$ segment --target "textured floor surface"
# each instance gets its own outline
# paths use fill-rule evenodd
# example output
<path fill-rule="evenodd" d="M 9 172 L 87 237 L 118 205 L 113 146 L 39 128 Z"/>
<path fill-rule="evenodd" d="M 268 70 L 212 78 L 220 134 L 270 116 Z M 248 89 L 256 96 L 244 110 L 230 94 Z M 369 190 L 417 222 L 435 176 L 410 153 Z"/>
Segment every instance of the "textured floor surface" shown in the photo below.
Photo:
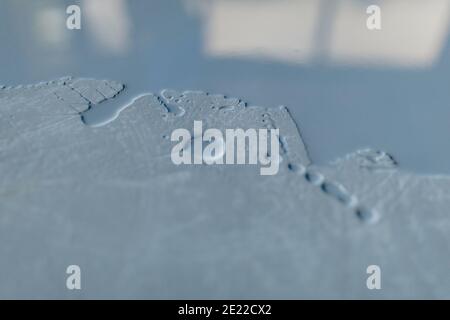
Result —
<path fill-rule="evenodd" d="M 450 249 L 448 245 L 450 238 L 450 177 L 414 175 L 401 171 L 392 155 L 371 149 L 358 150 L 323 167 L 310 163 L 305 142 L 286 108 L 251 107 L 239 99 L 198 92 L 177 92 L 168 90 L 139 97 L 112 121 L 99 127 L 86 126 L 83 116 L 110 101 L 125 88 L 117 82 L 67 78 L 47 83 L 0 90 L 0 298 L 365 298 L 450 298 Z M 222 129 L 231 128 L 279 128 L 282 160 L 279 173 L 274 176 L 260 176 L 258 166 L 174 166 L 170 159 L 171 148 L 170 133 L 177 128 L 192 128 L 193 120 L 202 120 L 205 127 Z M 83 290 L 71 293 L 65 288 L 66 267 L 71 264 L 81 265 Z M 366 286 L 366 267 L 375 264 L 382 269 L 382 289 L 370 291 Z"/>

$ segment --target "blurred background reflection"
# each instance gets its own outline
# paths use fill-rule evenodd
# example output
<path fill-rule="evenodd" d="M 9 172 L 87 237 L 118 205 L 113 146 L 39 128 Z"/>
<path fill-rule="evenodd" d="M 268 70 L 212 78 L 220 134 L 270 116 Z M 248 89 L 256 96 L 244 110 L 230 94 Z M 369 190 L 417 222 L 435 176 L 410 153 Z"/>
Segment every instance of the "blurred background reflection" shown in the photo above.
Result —
<path fill-rule="evenodd" d="M 187 6 L 196 9 L 203 20 L 205 53 L 214 56 L 239 56 L 251 58 L 266 58 L 276 61 L 308 64 L 319 60 L 330 63 L 356 65 L 421 67 L 432 65 L 440 56 L 447 36 L 450 2 L 446 0 L 425 1 L 419 0 L 360 1 L 350 0 L 331 1 L 327 0 L 282 0 L 278 1 L 244 0 L 186 0 Z M 382 9 L 382 32 L 374 32 L 364 28 L 368 16 L 365 11 L 369 5 L 374 3 Z"/>
<path fill-rule="evenodd" d="M 130 19 L 126 2 L 125 0 L 84 0 L 81 4 L 82 12 L 85 12 L 86 26 L 90 31 L 93 45 L 108 53 L 113 53 L 122 54 L 126 53 L 130 45 L 129 41 L 130 37 L 131 29 Z"/>

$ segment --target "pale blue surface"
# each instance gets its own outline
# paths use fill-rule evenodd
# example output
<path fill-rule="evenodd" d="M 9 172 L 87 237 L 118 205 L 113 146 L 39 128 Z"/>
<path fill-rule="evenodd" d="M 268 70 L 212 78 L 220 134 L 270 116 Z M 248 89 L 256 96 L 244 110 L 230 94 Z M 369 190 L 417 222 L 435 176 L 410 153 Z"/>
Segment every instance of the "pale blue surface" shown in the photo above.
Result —
<path fill-rule="evenodd" d="M 68 75 L 101 79 L 105 78 L 123 82 L 128 86 L 119 104 L 124 104 L 140 93 L 155 92 L 168 87 L 182 90 L 191 89 L 224 94 L 240 98 L 253 104 L 268 106 L 284 105 L 289 108 L 300 128 L 314 163 L 325 163 L 362 147 L 369 147 L 385 150 L 394 155 L 402 168 L 422 173 L 450 173 L 450 75 L 449 52 L 446 43 L 436 62 L 424 68 L 405 68 L 392 66 L 336 65 L 325 62 L 326 57 L 319 55 L 309 64 L 298 64 L 268 59 L 237 56 L 217 57 L 207 55 L 203 49 L 205 20 L 192 13 L 187 4 L 180 1 L 126 1 L 126 13 L 131 26 L 127 53 L 114 54 L 97 47 L 90 34 L 93 28 L 84 18 L 82 31 L 69 31 L 65 29 L 65 9 L 68 4 L 83 3 L 79 1 L 32 1 L 2 0 L 0 15 L 0 83 L 7 85 L 33 83 Z M 43 42 L 44 35 L 35 30 L 36 13 L 46 8 L 55 8 L 63 13 L 62 25 L 58 25 L 66 39 L 66 46 L 51 46 Z M 326 21 L 316 29 L 316 37 L 328 38 Z M 322 6 L 325 17 L 332 15 L 335 6 Z"/>

